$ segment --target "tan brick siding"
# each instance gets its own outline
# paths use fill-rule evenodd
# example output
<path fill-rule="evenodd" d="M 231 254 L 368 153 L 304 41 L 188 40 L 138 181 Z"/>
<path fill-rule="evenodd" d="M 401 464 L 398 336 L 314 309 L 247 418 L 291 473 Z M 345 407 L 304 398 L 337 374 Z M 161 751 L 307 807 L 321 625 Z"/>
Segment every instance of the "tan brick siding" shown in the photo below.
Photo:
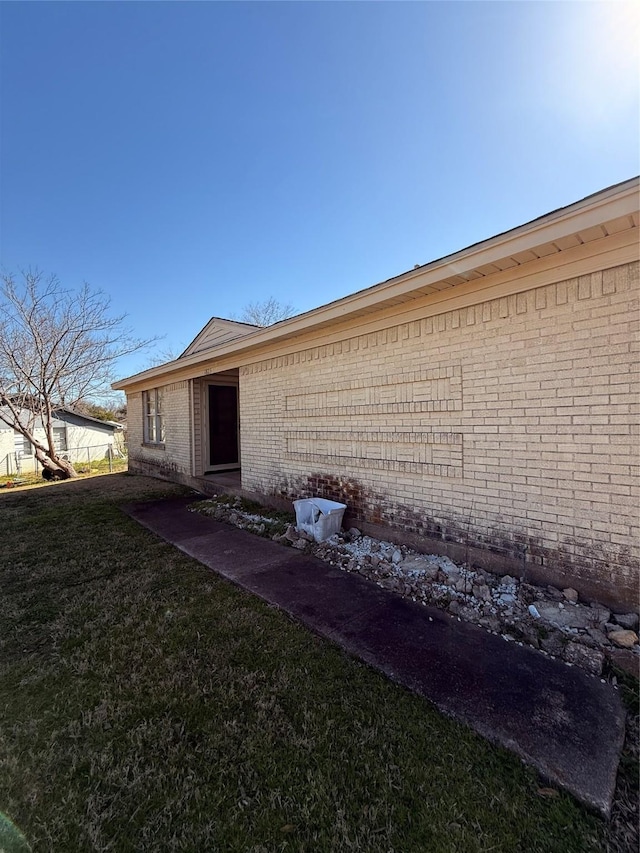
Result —
<path fill-rule="evenodd" d="M 636 369 L 638 266 L 637 262 L 435 316 L 251 364 L 239 370 L 243 488 L 292 498 L 313 493 L 345 499 L 355 517 L 450 540 L 495 548 L 543 564 L 595 584 L 637 589 L 638 543 L 638 375 Z"/>
<path fill-rule="evenodd" d="M 171 479 L 175 475 L 190 475 L 192 471 L 192 455 L 190 383 L 186 380 L 162 386 L 165 435 L 164 446 L 145 445 L 143 438 L 143 416 L 142 393 L 129 394 L 127 398 L 128 406 L 127 416 L 128 428 L 129 469 Z"/>
<path fill-rule="evenodd" d="M 202 472 L 204 463 L 203 452 L 204 439 L 202 425 L 202 391 L 200 382 L 192 382 L 192 389 L 193 411 L 192 413 L 193 433 L 194 461 L 194 472 L 198 473 Z"/>

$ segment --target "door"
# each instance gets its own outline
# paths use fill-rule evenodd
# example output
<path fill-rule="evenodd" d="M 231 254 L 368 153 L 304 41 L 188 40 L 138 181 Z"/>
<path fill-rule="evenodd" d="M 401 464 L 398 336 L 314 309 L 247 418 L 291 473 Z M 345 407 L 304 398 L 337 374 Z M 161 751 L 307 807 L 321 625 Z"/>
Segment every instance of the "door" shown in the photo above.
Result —
<path fill-rule="evenodd" d="M 238 417 L 238 388 L 234 385 L 219 385 L 209 384 L 208 389 L 208 425 L 209 451 L 208 470 L 217 470 L 239 466 Z"/>

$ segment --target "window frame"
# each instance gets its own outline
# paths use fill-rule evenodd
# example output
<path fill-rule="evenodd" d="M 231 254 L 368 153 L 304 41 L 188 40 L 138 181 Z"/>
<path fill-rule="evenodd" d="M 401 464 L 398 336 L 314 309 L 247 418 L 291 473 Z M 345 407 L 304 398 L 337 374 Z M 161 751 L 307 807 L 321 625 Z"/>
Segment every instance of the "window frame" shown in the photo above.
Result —
<path fill-rule="evenodd" d="M 143 444 L 155 447 L 164 447 L 165 441 L 165 423 L 163 405 L 163 392 L 162 388 L 154 388 L 142 392 L 143 412 Z"/>
<path fill-rule="evenodd" d="M 22 457 L 34 456 L 33 446 L 23 434 L 16 430 L 14 430 L 14 451 L 17 456 Z"/>
<path fill-rule="evenodd" d="M 68 439 L 66 426 L 52 426 L 52 433 L 55 453 L 66 453 L 68 450 Z"/>

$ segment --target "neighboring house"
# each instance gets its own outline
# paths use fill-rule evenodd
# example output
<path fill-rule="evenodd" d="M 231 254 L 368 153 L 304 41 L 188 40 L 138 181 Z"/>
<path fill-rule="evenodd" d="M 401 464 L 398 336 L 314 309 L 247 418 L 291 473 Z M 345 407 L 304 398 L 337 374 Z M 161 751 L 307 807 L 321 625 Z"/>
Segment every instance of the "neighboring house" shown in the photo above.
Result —
<path fill-rule="evenodd" d="M 123 428 L 121 424 L 109 421 L 102 421 L 64 408 L 56 409 L 52 424 L 55 448 L 77 465 L 103 459 L 110 452 L 120 456 L 123 451 Z M 0 476 L 30 473 L 40 469 L 32 445 L 19 433 L 0 420 Z M 42 420 L 37 421 L 33 436 L 46 446 L 46 435 Z M 28 419 L 28 413 L 23 411 L 21 419 L 25 424 Z"/>
<path fill-rule="evenodd" d="M 237 468 L 244 491 L 288 500 L 313 494 L 344 501 L 358 526 L 461 558 L 541 581 L 575 587 L 586 597 L 636 608 L 638 584 L 637 373 L 638 221 L 638 179 L 631 179 L 516 228 L 337 301 L 261 330 L 213 318 L 180 358 L 118 382 L 115 387 L 128 393 L 129 470 L 187 483 L 202 491 L 220 491 L 216 472 Z"/>

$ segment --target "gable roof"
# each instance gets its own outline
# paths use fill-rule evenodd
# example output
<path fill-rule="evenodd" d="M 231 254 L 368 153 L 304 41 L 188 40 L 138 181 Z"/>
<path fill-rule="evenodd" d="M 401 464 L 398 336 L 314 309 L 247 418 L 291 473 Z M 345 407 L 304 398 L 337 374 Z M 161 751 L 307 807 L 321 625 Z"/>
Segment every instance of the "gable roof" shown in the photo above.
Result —
<path fill-rule="evenodd" d="M 30 411 L 26 409 L 19 409 L 19 418 L 24 423 L 28 423 L 32 417 L 36 422 L 36 428 L 43 429 L 43 423 L 41 418 Z M 54 413 L 52 420 L 52 425 L 55 427 L 63 427 L 65 424 Z M 7 424 L 2 420 L 0 420 L 0 430 L 6 430 L 13 431 L 13 427 Z"/>
<path fill-rule="evenodd" d="M 113 432 L 124 429 L 123 425 L 113 421 L 107 421 L 83 414 L 77 412 L 71 409 L 64 407 L 60 407 L 54 411 L 54 415 L 59 421 L 77 426 L 87 426 L 96 429 L 109 432 Z"/>
<path fill-rule="evenodd" d="M 330 303 L 265 328 L 257 328 L 237 338 L 221 343 L 205 351 L 185 354 L 176 360 L 144 371 L 114 383 L 114 389 L 123 390 L 171 381 L 178 372 L 181 377 L 196 376 L 200 364 L 233 356 L 248 359 L 251 351 L 261 351 L 285 344 L 303 334 L 330 331 L 345 321 L 361 320 L 385 308 L 390 308 L 398 315 L 411 309 L 411 302 L 429 297 L 444 310 L 448 310 L 459 294 L 473 293 L 477 300 L 484 290 L 503 276 L 513 279 L 534 275 L 533 269 L 552 270 L 552 275 L 562 275 L 575 261 L 577 251 L 587 250 L 598 256 L 598 263 L 606 265 L 614 255 L 617 264 L 638 259 L 639 178 L 635 177 L 590 195 L 579 201 L 553 211 L 524 224 Z"/>
<path fill-rule="evenodd" d="M 61 407 L 53 411 L 52 425 L 55 427 L 63 427 L 68 424 L 89 427 L 103 431 L 112 432 L 123 429 L 123 425 L 110 421 L 103 421 L 74 411 L 65 407 Z M 30 418 L 34 414 L 25 409 L 20 409 L 20 419 L 27 424 Z M 40 429 L 44 429 L 44 425 L 41 417 L 36 415 L 36 427 Z M 13 428 L 0 419 L 0 429 L 13 430 Z"/>
<path fill-rule="evenodd" d="M 234 321 L 216 317 L 212 317 L 184 351 L 179 358 L 205 351 L 214 347 L 255 331 L 261 327 L 251 324 Z"/>

